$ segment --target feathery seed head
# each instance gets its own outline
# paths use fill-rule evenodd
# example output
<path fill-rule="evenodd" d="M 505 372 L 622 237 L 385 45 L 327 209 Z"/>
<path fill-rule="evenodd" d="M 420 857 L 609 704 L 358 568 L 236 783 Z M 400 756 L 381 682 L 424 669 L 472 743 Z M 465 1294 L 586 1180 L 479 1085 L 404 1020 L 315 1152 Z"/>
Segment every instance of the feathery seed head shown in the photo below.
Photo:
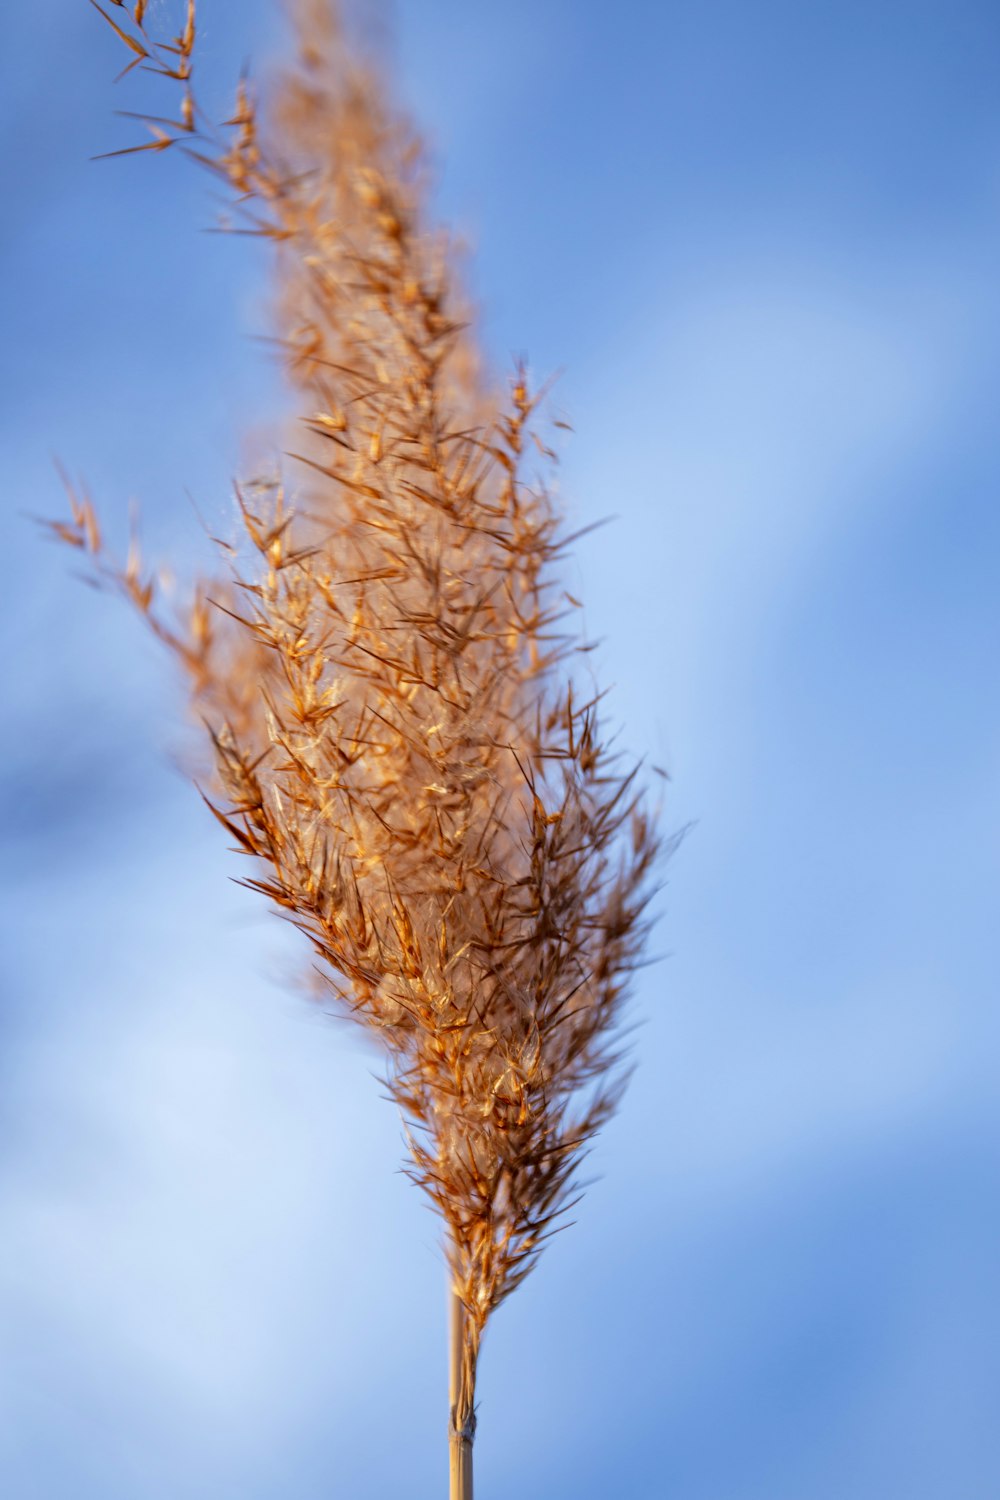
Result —
<path fill-rule="evenodd" d="M 88 550 L 181 662 L 211 746 L 217 791 L 213 813 L 254 866 L 245 883 L 268 897 L 313 943 L 330 995 L 376 1035 L 387 1053 L 389 1087 L 407 1125 L 411 1174 L 444 1218 L 454 1283 L 467 1309 L 470 1360 L 492 1309 L 526 1276 L 567 1201 L 585 1145 L 616 1107 L 622 1082 L 616 1026 L 646 934 L 645 901 L 657 843 L 634 783 L 602 746 L 596 698 L 579 704 L 573 688 L 574 637 L 563 630 L 557 565 L 567 543 L 548 492 L 525 477 L 525 440 L 540 398 L 519 366 L 504 400 L 487 388 L 448 241 L 426 226 L 419 147 L 411 130 L 386 109 L 376 77 L 353 59 L 329 5 L 313 1 L 298 8 L 300 60 L 280 77 L 264 120 L 245 82 L 220 134 L 205 128 L 191 92 L 196 6 L 189 0 L 183 32 L 167 44 L 149 39 L 140 3 L 128 28 L 103 15 L 132 53 L 182 86 L 180 132 L 234 192 L 242 227 L 275 243 L 286 368 L 305 410 L 292 455 L 302 475 L 293 498 L 269 481 L 236 491 L 244 540 L 220 578 L 196 587 L 188 621 L 168 624 L 136 546 L 121 569 L 106 559 L 90 502 L 71 495 L 72 522 L 54 525 L 60 538 Z M 158 127 L 150 150 L 177 139 Z"/>

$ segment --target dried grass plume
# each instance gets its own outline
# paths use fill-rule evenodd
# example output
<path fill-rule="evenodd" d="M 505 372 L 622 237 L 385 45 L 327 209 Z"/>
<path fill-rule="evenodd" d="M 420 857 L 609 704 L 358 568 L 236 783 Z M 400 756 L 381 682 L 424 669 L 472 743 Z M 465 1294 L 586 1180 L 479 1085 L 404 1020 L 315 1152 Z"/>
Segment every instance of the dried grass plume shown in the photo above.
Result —
<path fill-rule="evenodd" d="M 302 413 L 294 493 L 262 480 L 237 491 L 244 542 L 225 551 L 219 577 L 197 586 L 186 618 L 172 618 L 136 548 L 121 566 L 104 549 L 90 501 L 73 493 L 71 518 L 54 529 L 89 554 L 104 581 L 123 592 L 178 659 L 210 740 L 216 785 L 211 810 L 252 865 L 245 882 L 273 902 L 312 942 L 329 996 L 379 1038 L 409 1143 L 408 1172 L 440 1213 L 454 1294 L 451 1413 L 452 1495 L 470 1496 L 476 1364 L 490 1314 L 529 1272 L 569 1201 L 584 1148 L 616 1107 L 623 1083 L 620 1016 L 647 931 L 646 903 L 657 844 L 631 769 L 605 749 L 599 715 L 558 573 L 567 538 L 547 490 L 526 474 L 539 395 L 519 368 L 499 398 L 485 380 L 448 240 L 428 226 L 420 142 L 386 102 L 384 84 L 348 47 L 334 10 L 321 0 L 295 7 L 299 56 L 279 77 L 263 112 L 245 81 L 223 126 L 206 121 L 193 89 L 197 15 L 189 0 L 177 37 L 153 37 L 142 4 L 110 3 L 102 13 L 129 53 L 125 63 L 161 74 L 177 89 L 176 113 L 146 121 L 151 138 L 126 150 L 186 149 L 232 191 L 234 227 L 272 242 L 280 291 L 280 338 Z"/>

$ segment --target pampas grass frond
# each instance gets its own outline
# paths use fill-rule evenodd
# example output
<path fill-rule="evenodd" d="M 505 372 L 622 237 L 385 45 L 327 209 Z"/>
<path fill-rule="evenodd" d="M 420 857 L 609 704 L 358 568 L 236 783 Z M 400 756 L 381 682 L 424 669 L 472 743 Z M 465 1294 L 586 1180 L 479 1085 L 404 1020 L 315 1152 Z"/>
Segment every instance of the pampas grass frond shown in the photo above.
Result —
<path fill-rule="evenodd" d="M 128 599 L 181 664 L 215 764 L 211 810 L 251 865 L 245 883 L 271 900 L 312 942 L 330 997 L 379 1039 L 408 1136 L 408 1173 L 441 1215 L 454 1297 L 451 1394 L 452 1495 L 470 1496 L 476 1366 L 489 1316 L 530 1271 L 570 1202 L 585 1147 L 615 1109 L 623 1086 L 620 1016 L 647 932 L 647 900 L 657 844 L 635 777 L 603 744 L 597 692 L 582 692 L 572 602 L 560 589 L 557 567 L 569 541 L 547 490 L 524 474 L 540 396 L 519 367 L 499 397 L 486 381 L 449 241 L 427 225 L 420 141 L 386 103 L 381 80 L 350 51 L 334 9 L 319 0 L 297 6 L 298 59 L 279 78 L 265 113 L 244 80 L 227 121 L 211 127 L 192 92 L 197 16 L 189 0 L 177 36 L 157 39 L 148 30 L 143 4 L 102 12 L 128 52 L 125 71 L 141 66 L 171 81 L 180 95 L 176 117 L 142 117 L 151 137 L 125 151 L 185 150 L 229 187 L 234 229 L 268 239 L 275 249 L 284 364 L 301 403 L 295 495 L 269 480 L 236 490 L 243 540 L 214 579 L 196 586 L 188 616 L 172 620 L 135 543 L 124 565 L 107 554 L 90 500 L 71 493 L 71 519 L 53 524 L 58 537 L 88 552 L 99 575 Z"/>

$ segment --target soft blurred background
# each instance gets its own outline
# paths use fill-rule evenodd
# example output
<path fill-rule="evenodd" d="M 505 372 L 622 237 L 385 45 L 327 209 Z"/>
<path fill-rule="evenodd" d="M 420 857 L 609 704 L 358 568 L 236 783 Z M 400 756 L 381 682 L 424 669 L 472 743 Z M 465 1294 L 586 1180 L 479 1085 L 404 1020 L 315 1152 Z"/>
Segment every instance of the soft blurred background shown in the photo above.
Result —
<path fill-rule="evenodd" d="M 489 1329 L 481 1370 L 477 1495 L 690 1500 L 988 1500 L 1000 1493 L 997 905 L 1000 804 L 998 401 L 1000 390 L 1000 12 L 993 3 L 598 0 L 397 0 L 380 21 L 402 95 L 425 126 L 439 167 L 438 210 L 468 236 L 487 343 L 501 366 L 526 352 L 573 424 L 559 480 L 573 523 L 618 517 L 579 545 L 567 582 L 582 598 L 626 743 L 668 769 L 667 827 L 697 822 L 670 869 L 655 966 L 638 987 L 637 1073 L 622 1113 L 593 1154 L 596 1181 L 566 1232 Z M 176 765 L 185 737 L 172 669 L 123 608 L 74 582 L 74 557 L 46 543 L 24 514 L 60 510 L 53 453 L 88 479 L 113 533 L 124 537 L 130 496 L 140 497 L 149 552 L 189 565 L 205 553 L 197 514 L 227 525 L 230 477 L 282 405 L 278 373 L 255 335 L 268 330 L 267 256 L 254 244 L 200 233 L 216 212 L 210 184 L 179 158 L 87 159 L 135 138 L 111 108 L 149 107 L 158 85 L 136 74 L 112 91 L 120 50 L 84 0 L 6 7 L 3 21 L 0 431 L 4 457 L 3 1005 L 0 1014 L 0 1489 L 13 1500 L 268 1500 L 441 1495 L 445 1469 L 445 1293 L 435 1222 L 400 1174 L 401 1130 L 356 1034 L 312 1009 L 287 985 L 300 953 L 290 934 L 226 876 L 244 873 Z M 260 69 L 284 44 L 273 0 L 202 0 L 205 86 L 219 102 L 246 57 Z"/>

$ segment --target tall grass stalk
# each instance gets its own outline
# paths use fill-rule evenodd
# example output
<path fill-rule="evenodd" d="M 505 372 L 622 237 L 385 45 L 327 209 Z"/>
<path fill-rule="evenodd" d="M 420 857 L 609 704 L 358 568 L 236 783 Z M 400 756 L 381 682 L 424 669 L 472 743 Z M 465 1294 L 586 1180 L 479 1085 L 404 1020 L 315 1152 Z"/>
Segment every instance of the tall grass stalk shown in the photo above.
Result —
<path fill-rule="evenodd" d="M 306 0 L 294 9 L 299 53 L 260 107 L 245 80 L 224 125 L 207 120 L 193 88 L 197 28 L 194 0 L 188 0 L 177 36 L 153 35 L 142 2 L 101 11 L 127 51 L 126 71 L 142 66 L 176 90 L 176 109 L 144 117 L 150 137 L 125 151 L 185 150 L 231 189 L 233 227 L 271 242 L 280 294 L 278 338 L 302 414 L 292 456 L 299 472 L 292 494 L 272 478 L 236 489 L 242 542 L 224 547 L 219 576 L 193 586 L 189 609 L 173 614 L 135 545 L 121 564 L 104 547 L 90 501 L 71 492 L 71 520 L 53 524 L 60 537 L 90 554 L 97 576 L 131 602 L 183 667 L 213 766 L 212 812 L 251 865 L 245 884 L 269 899 L 313 944 L 326 994 L 377 1038 L 408 1139 L 407 1171 L 441 1216 L 451 1289 L 449 1446 L 451 1500 L 471 1500 L 477 1362 L 487 1319 L 530 1270 L 573 1199 L 577 1168 L 590 1140 L 616 1108 L 624 1082 L 619 1020 L 647 930 L 646 906 L 657 841 L 630 768 L 605 748 L 595 690 L 557 571 L 568 541 L 547 489 L 526 475 L 528 453 L 548 449 L 534 431 L 539 399 L 520 367 L 500 393 L 485 375 L 447 237 L 429 228 L 419 140 L 388 104 L 384 82 L 352 52 L 331 4 Z"/>

